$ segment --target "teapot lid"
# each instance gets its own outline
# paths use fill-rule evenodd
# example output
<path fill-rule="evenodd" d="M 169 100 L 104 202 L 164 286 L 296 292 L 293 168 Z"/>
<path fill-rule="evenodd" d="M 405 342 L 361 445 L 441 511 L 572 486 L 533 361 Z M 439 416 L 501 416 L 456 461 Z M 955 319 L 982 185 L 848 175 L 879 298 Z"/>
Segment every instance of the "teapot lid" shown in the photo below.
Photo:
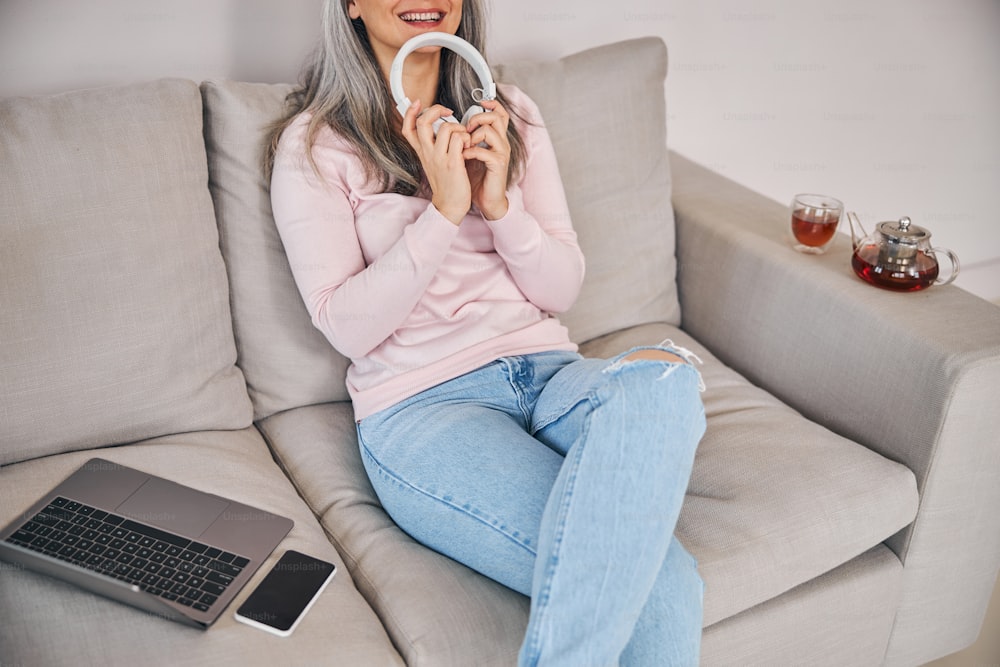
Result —
<path fill-rule="evenodd" d="M 910 245 L 916 245 L 930 237 L 930 233 L 925 229 L 916 225 L 912 225 L 909 217 L 904 216 L 897 221 L 888 221 L 877 224 L 878 231 L 890 241 Z"/>

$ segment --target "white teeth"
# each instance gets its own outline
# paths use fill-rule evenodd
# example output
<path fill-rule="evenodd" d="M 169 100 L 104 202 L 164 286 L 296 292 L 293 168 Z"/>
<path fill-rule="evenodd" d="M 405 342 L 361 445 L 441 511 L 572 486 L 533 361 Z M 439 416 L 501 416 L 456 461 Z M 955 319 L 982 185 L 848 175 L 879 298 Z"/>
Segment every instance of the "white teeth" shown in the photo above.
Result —
<path fill-rule="evenodd" d="M 420 22 L 433 21 L 435 22 L 441 20 L 443 14 L 436 12 L 430 13 L 407 13 L 400 16 L 401 19 L 408 22 Z"/>

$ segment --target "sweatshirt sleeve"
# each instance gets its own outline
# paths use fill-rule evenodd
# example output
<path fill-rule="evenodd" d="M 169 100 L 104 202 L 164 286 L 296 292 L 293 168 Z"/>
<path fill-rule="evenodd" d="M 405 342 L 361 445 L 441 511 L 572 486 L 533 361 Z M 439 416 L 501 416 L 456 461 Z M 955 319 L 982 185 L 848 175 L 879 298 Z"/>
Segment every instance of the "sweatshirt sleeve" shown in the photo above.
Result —
<path fill-rule="evenodd" d="M 508 211 L 504 217 L 488 223 L 493 232 L 496 251 L 504 260 L 514 280 L 524 295 L 541 310 L 558 314 L 568 310 L 578 296 L 584 276 L 585 262 L 574 231 L 553 147 L 537 106 L 521 90 L 505 85 L 504 92 L 515 111 L 528 122 L 519 122 L 518 128 L 525 144 L 527 156 L 519 182 L 508 187 Z"/>
<path fill-rule="evenodd" d="M 458 230 L 430 204 L 413 224 L 408 225 L 399 240 L 371 265 L 367 267 L 355 227 L 354 208 L 346 181 L 352 155 L 328 134 L 315 144 L 312 152 L 321 174 L 316 174 L 305 153 L 305 129 L 307 124 L 301 116 L 281 135 L 272 174 L 271 199 L 274 219 L 298 289 L 314 324 L 337 350 L 351 359 L 359 359 L 367 355 L 396 331 L 417 304 L 447 253 Z M 378 270 L 382 264 L 393 267 L 391 271 Z"/>

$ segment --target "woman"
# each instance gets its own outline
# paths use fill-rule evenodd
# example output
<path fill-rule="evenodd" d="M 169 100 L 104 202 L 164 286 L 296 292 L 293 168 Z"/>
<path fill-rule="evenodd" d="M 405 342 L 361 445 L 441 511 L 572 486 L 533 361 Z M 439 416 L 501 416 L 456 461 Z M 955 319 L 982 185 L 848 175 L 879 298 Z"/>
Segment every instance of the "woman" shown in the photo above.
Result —
<path fill-rule="evenodd" d="M 271 155 L 271 195 L 275 219 L 300 291 L 316 326 L 352 363 L 347 374 L 363 461 L 382 504 L 398 525 L 417 540 L 532 598 L 529 624 L 519 657 L 523 665 L 697 664 L 700 641 L 702 584 L 693 560 L 672 536 L 705 420 L 699 393 L 700 377 L 683 349 L 650 345 L 609 360 L 583 359 L 554 314 L 567 310 L 578 295 L 584 270 L 550 142 L 536 106 L 520 90 L 506 85 L 467 126 L 446 122 L 435 137 L 433 121 L 468 107 L 478 82 L 457 56 L 438 47 L 425 47 L 407 57 L 403 83 L 413 106 L 400 118 L 388 91 L 388 73 L 396 52 L 410 38 L 427 30 L 455 33 L 483 51 L 484 9 L 480 0 L 344 0 L 327 0 L 324 12 L 324 40 L 300 90 L 291 96 L 294 110 L 275 132 Z"/>

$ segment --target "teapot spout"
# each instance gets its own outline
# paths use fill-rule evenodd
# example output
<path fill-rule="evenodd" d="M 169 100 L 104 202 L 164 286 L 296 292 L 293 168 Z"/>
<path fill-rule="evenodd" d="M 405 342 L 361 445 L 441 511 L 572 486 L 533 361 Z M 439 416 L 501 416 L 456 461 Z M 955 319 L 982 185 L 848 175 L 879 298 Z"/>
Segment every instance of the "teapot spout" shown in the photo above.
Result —
<path fill-rule="evenodd" d="M 863 239 L 865 239 L 868 235 L 861 224 L 855 212 L 849 211 L 847 213 L 848 221 L 850 226 L 852 241 L 852 246 L 854 250 L 857 250 Z"/>

